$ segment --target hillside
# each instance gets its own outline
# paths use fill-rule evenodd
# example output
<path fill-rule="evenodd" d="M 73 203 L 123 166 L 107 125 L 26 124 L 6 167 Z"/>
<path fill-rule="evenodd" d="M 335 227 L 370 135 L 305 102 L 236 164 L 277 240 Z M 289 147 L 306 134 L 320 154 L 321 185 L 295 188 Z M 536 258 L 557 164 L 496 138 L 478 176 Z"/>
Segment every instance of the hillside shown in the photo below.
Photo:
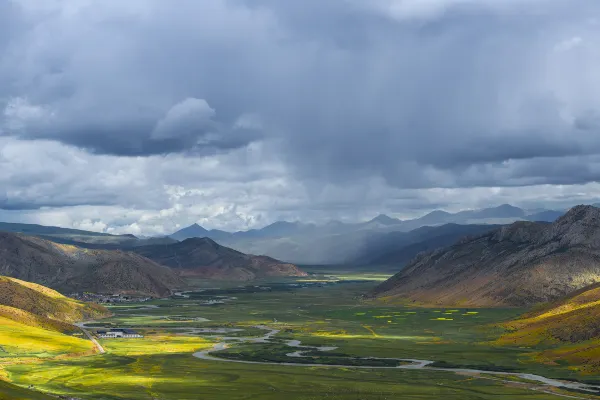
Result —
<path fill-rule="evenodd" d="M 372 294 L 379 297 L 399 297 L 427 304 L 474 306 L 522 306 L 556 300 L 586 286 L 600 281 L 600 209 L 590 206 L 577 206 L 553 223 L 517 222 L 478 236 L 465 239 L 452 246 L 417 256 L 400 272 L 376 288 Z"/>
<path fill-rule="evenodd" d="M 87 291 L 102 293 L 120 293 L 146 295 L 159 297 L 168 295 L 173 288 L 185 286 L 182 280 L 172 271 L 134 253 L 115 250 L 91 250 L 69 245 L 63 245 L 35 237 L 9 233 L 0 233 L 0 274 L 45 285 L 65 293 Z"/>
<path fill-rule="evenodd" d="M 557 342 L 574 343 L 594 339 L 600 339 L 600 282 L 586 287 L 564 298 L 537 308 L 533 311 L 523 315 L 520 319 L 509 322 L 504 326 L 512 332 L 502 338 L 503 342 L 512 342 L 520 344 L 534 344 L 548 342 L 553 343 Z"/>
<path fill-rule="evenodd" d="M 71 323 L 78 321 L 109 316 L 109 311 L 102 306 L 80 302 L 61 295 L 55 291 L 39 285 L 6 277 L 0 277 L 0 360 L 5 362 L 26 362 L 66 355 L 86 355 L 95 353 L 95 345 L 90 341 L 74 335 L 81 334 L 81 331 Z M 1 382 L 4 375 L 0 361 L 0 397 L 10 394 L 12 396 L 22 395 L 25 397 L 5 397 L 9 398 L 42 398 L 35 397 L 35 393 L 29 393 L 34 397 L 26 397 L 28 392 Z"/>
<path fill-rule="evenodd" d="M 538 354 L 536 358 L 541 362 L 548 364 L 558 364 L 566 362 L 572 365 L 577 365 L 579 370 L 586 373 L 597 374 L 600 370 L 600 282 L 586 287 L 564 298 L 537 308 L 516 320 L 503 324 L 503 327 L 509 331 L 495 342 L 500 345 L 517 346 L 537 346 L 550 347 Z"/>
<path fill-rule="evenodd" d="M 146 246 L 134 249 L 136 252 L 162 265 L 168 266 L 179 271 L 182 275 L 195 276 L 212 279 L 251 280 L 257 278 L 273 276 L 305 276 L 306 274 L 293 264 L 285 263 L 266 256 L 260 256 L 248 255 L 218 244 L 209 238 L 196 238 L 185 240 L 181 242 L 169 245 Z"/>
<path fill-rule="evenodd" d="M 71 323 L 77 321 L 99 318 L 109 314 L 107 310 L 102 306 L 80 302 L 66 297 L 55 291 L 40 285 L 8 277 L 0 276 L 0 315 L 9 318 L 13 317 L 20 321 L 29 320 L 32 325 L 41 326 L 45 321 L 34 317 L 37 317 Z"/>

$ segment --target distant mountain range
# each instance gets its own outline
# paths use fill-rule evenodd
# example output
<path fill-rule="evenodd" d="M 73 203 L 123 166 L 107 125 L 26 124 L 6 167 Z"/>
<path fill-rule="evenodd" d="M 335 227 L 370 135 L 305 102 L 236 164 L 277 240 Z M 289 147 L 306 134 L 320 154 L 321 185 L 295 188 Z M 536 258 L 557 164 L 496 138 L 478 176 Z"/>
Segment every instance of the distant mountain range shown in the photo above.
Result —
<path fill-rule="evenodd" d="M 41 256 L 32 256 L 31 265 L 25 265 L 21 258 L 14 256 L 8 264 L 0 265 L 0 272 L 50 285 L 61 290 L 83 290 L 148 294 L 161 297 L 182 283 L 178 275 L 195 275 L 210 279 L 249 279 L 282 274 L 297 275 L 302 273 L 294 264 L 340 264 L 365 265 L 397 271 L 417 254 L 452 244 L 466 235 L 476 235 L 517 220 L 552 221 L 564 213 L 560 211 L 538 210 L 531 212 L 509 205 L 502 205 L 497 207 L 453 213 L 437 210 L 416 219 L 402 220 L 381 214 L 366 222 L 352 223 L 333 221 L 320 225 L 295 222 L 278 221 L 263 228 L 237 232 L 206 229 L 195 223 L 167 237 L 139 238 L 133 235 L 115 235 L 31 224 L 0 223 L 0 231 L 26 234 L 16 246 L 27 244 L 25 254 L 40 252 Z M 116 264 L 130 269 L 118 285 L 113 285 L 106 273 Z M 76 260 L 66 252 L 47 243 L 75 246 Z M 4 234 L 0 239 L 0 259 L 1 263 L 2 241 L 13 240 Z M 155 264 L 163 264 L 173 269 L 166 272 Z M 39 259 L 49 259 L 41 270 Z M 204 240 L 188 241 L 186 240 L 208 238 L 220 244 Z M 92 276 L 88 282 L 83 282 L 83 276 Z M 130 250 L 142 256 L 131 255 Z M 66 268 L 57 268 L 65 262 Z M 23 262 L 23 267 L 13 267 Z"/>
<path fill-rule="evenodd" d="M 553 223 L 520 221 L 474 237 L 467 237 L 450 246 L 419 255 L 407 264 L 403 270 L 376 288 L 373 294 L 379 297 L 399 297 L 426 304 L 454 306 L 522 306 L 556 300 L 586 286 L 600 281 L 600 209 L 592 206 L 577 206 Z"/>
<path fill-rule="evenodd" d="M 0 222 L 0 232 L 5 232 L 20 233 L 31 236 L 35 236 L 58 243 L 67 244 L 74 244 L 81 247 L 107 249 L 110 248 L 121 249 L 152 244 L 164 244 L 173 243 L 177 241 L 167 237 L 145 238 L 139 238 L 131 234 L 117 235 L 108 234 L 75 229 L 29 224 Z"/>
<path fill-rule="evenodd" d="M 416 219 L 402 220 L 381 214 L 369 221 L 358 223 L 346 223 L 334 221 L 321 225 L 279 221 L 260 229 L 234 232 L 228 232 L 220 230 L 208 230 L 195 223 L 172 234 L 170 238 L 181 241 L 192 237 L 207 237 L 240 251 L 253 254 L 265 254 L 279 259 L 302 264 L 383 263 L 396 266 L 415 255 L 418 249 L 429 250 L 438 245 L 447 245 L 463 231 L 455 225 L 499 225 L 521 220 L 552 222 L 562 215 L 565 211 L 540 210 L 530 213 L 520 208 L 506 204 L 497 207 L 451 213 L 437 210 Z M 409 232 L 425 226 L 434 227 L 453 223 L 456 234 L 448 232 L 445 240 L 440 237 L 436 244 L 435 240 L 421 246 L 416 245 L 417 240 L 403 238 L 398 232 Z M 387 249 L 381 249 L 385 253 L 393 251 L 393 242 L 396 238 L 401 241 L 396 245 L 403 247 L 406 243 L 415 244 L 414 250 L 408 251 L 406 255 L 394 257 L 369 253 L 379 245 L 375 243 L 379 240 L 390 244 Z M 472 228 L 465 231 L 480 231 L 486 228 Z M 387 233 L 395 233 L 386 239 L 383 235 Z M 446 231 L 453 229 L 449 226 Z"/>

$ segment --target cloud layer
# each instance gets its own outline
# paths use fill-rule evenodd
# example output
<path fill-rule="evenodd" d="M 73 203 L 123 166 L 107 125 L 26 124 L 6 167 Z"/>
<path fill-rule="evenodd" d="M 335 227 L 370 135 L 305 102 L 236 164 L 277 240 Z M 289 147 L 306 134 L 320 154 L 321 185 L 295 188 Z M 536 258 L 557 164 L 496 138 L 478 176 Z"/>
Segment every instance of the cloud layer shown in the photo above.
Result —
<path fill-rule="evenodd" d="M 323 220 L 363 218 L 380 211 L 409 216 L 433 208 L 466 208 L 510 202 L 527 206 L 565 204 L 595 198 L 600 165 L 600 6 L 595 0 L 379 0 L 367 2 L 352 0 L 285 2 L 270 0 L 181 0 L 175 5 L 159 0 L 104 1 L 92 0 L 64 1 L 8 0 L 0 3 L 0 180 L 3 184 L 0 203 L 5 218 L 45 221 L 58 217 L 60 224 L 96 223 L 96 229 L 131 229 L 136 233 L 169 231 L 174 225 L 203 221 L 209 226 L 239 228 L 264 224 L 278 218 Z M 80 213 L 98 214 L 94 221 Z"/>

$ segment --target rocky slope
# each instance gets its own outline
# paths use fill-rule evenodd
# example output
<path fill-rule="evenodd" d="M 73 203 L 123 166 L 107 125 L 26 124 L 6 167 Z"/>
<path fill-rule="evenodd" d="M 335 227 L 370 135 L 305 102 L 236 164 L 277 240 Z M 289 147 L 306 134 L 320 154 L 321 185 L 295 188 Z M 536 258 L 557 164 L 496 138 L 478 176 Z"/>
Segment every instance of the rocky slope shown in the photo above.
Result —
<path fill-rule="evenodd" d="M 429 304 L 476 306 L 520 306 L 556 300 L 586 286 L 600 281 L 600 209 L 590 206 L 577 206 L 553 223 L 517 222 L 475 237 L 464 239 L 452 246 L 417 256 L 403 270 L 375 289 L 373 295 L 381 297 L 394 296 Z"/>
<path fill-rule="evenodd" d="M 306 274 L 293 264 L 285 263 L 266 256 L 260 256 L 248 255 L 218 244 L 209 238 L 191 238 L 178 243 L 167 245 L 146 246 L 135 248 L 136 252 L 160 264 L 171 267 L 182 275 L 202 277 L 210 279 L 245 280 L 273 276 L 305 276 Z"/>
<path fill-rule="evenodd" d="M 172 289 L 184 286 L 183 281 L 171 270 L 134 253 L 115 250 L 95 250 L 85 249 L 70 245 L 62 245 L 39 238 L 17 234 L 0 232 L 0 274 L 46 285 L 65 293 L 87 291 L 99 293 L 117 293 L 147 295 L 159 297 L 168 295 Z"/>

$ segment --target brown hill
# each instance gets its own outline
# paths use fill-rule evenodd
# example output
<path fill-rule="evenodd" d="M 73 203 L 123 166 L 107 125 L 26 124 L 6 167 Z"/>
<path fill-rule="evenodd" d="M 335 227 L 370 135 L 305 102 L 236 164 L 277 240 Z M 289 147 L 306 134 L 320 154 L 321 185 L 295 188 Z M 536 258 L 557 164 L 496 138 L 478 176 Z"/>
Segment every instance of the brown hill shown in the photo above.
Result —
<path fill-rule="evenodd" d="M 248 255 L 220 245 L 208 238 L 191 238 L 178 243 L 167 245 L 144 246 L 135 249 L 136 252 L 162 265 L 168 266 L 179 271 L 182 275 L 203 277 L 210 279 L 245 280 L 273 276 L 306 276 L 307 274 L 294 265 L 282 262 L 269 257 Z"/>
<path fill-rule="evenodd" d="M 0 274 L 42 284 L 67 293 L 85 291 L 101 293 L 117 293 L 146 295 L 159 297 L 168 295 L 173 288 L 184 286 L 182 280 L 170 269 L 159 265 L 137 254 L 123 251 L 85 249 L 70 245 L 57 244 L 40 238 L 11 233 L 0 232 Z"/>
<path fill-rule="evenodd" d="M 0 276 L 0 315 L 8 318 L 12 316 L 17 318 L 21 322 L 25 319 L 30 319 L 33 325 L 41 325 L 44 321 L 33 316 L 37 316 L 47 319 L 69 323 L 103 317 L 109 314 L 108 310 L 99 305 L 80 302 L 64 296 L 57 292 L 43 286 L 13 278 Z"/>
<path fill-rule="evenodd" d="M 552 224 L 528 222 L 518 222 L 479 236 L 464 239 L 452 246 L 417 256 L 400 272 L 376 288 L 372 294 L 379 297 L 392 296 L 429 304 L 476 306 L 520 306 L 556 300 L 586 286 L 600 281 L 600 209 L 590 206 L 576 206 Z"/>

